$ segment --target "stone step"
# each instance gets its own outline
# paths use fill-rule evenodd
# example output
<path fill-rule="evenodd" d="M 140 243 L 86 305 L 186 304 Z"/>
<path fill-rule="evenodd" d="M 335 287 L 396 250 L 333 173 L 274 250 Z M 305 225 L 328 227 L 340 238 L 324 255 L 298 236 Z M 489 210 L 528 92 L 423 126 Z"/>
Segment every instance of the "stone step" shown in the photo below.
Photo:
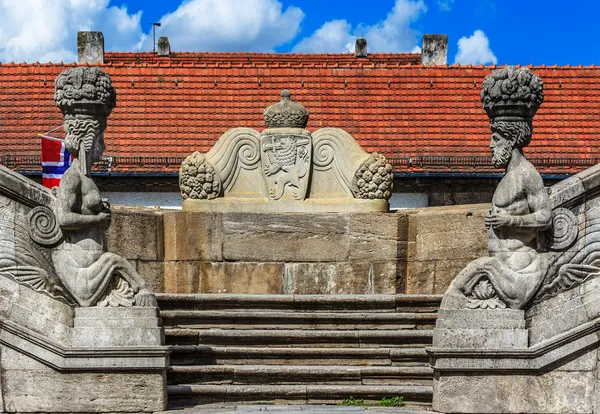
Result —
<path fill-rule="evenodd" d="M 429 366 L 428 357 L 423 348 L 295 348 L 221 347 L 216 347 L 199 345 L 181 346 L 173 346 L 170 360 L 172 365 L 308 365 L 335 365 L 340 366 L 357 365 L 380 366 Z"/>
<path fill-rule="evenodd" d="M 158 303 L 161 310 L 225 310 L 242 311 L 251 309 L 278 310 L 346 312 L 436 312 L 441 302 L 442 295 L 409 295 L 405 294 L 389 295 L 271 295 L 249 294 L 157 294 Z"/>
<path fill-rule="evenodd" d="M 359 329 L 353 330 L 258 330 L 209 329 L 203 330 L 173 328 L 165 330 L 167 345 L 213 345 L 236 346 L 253 345 L 279 347 L 297 347 L 340 348 L 405 347 L 427 346 L 432 344 L 433 330 L 363 330 Z"/>
<path fill-rule="evenodd" d="M 296 404 L 338 404 L 348 397 L 363 399 L 367 402 L 377 402 L 384 398 L 403 396 L 407 406 L 421 406 L 429 409 L 432 400 L 433 386 L 385 385 L 372 386 L 368 385 L 227 385 L 171 385 L 167 387 L 170 408 L 188 407 L 200 404 L 238 402 L 251 403 L 273 403 L 290 402 Z"/>
<path fill-rule="evenodd" d="M 160 314 L 165 327 L 179 327 L 203 329 L 211 328 L 228 329 L 351 329 L 357 328 L 362 329 L 434 329 L 437 314 L 433 312 L 412 313 L 400 312 L 370 313 L 344 312 L 328 312 L 276 311 L 249 310 L 237 311 L 209 311 L 187 310 L 162 310 Z"/>
<path fill-rule="evenodd" d="M 273 384 L 325 384 L 332 385 L 355 384 L 372 385 L 376 384 L 389 385 L 431 385 L 433 378 L 433 370 L 429 367 L 358 366 L 309 366 L 287 365 L 242 365 L 176 366 L 167 367 L 168 383 L 173 385 L 182 384 L 245 384 L 250 385 Z"/>

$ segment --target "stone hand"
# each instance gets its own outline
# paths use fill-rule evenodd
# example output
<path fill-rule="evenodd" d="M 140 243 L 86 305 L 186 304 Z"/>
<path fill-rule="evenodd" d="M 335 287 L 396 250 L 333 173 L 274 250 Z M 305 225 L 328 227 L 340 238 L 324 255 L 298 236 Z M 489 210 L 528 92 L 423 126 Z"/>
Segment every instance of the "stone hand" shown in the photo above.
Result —
<path fill-rule="evenodd" d="M 102 211 L 97 215 L 99 222 L 99 224 L 103 227 L 109 227 L 111 222 L 111 217 L 110 210 L 106 211 Z"/>
<path fill-rule="evenodd" d="M 491 228 L 495 229 L 500 227 L 509 226 L 512 224 L 512 218 L 510 215 L 504 214 L 492 213 L 485 217 L 485 225 L 487 229 Z"/>

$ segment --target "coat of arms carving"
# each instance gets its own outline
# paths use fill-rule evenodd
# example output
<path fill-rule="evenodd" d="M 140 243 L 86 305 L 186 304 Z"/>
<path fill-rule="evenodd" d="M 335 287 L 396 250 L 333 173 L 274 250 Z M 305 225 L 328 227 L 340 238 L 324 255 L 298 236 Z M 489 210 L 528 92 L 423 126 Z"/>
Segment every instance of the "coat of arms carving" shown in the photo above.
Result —
<path fill-rule="evenodd" d="M 306 197 L 309 178 L 312 142 L 309 135 L 297 134 L 266 134 L 261 137 L 261 157 L 263 172 L 266 179 L 270 198 L 276 200 L 282 199 L 287 192 L 296 200 L 301 200 Z"/>

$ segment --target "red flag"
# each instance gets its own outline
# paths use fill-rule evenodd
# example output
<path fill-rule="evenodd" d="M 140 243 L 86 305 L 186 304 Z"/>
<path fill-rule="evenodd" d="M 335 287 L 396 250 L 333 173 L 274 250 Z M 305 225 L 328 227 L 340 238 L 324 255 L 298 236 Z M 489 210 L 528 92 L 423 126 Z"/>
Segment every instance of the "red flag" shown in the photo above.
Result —
<path fill-rule="evenodd" d="M 42 139 L 42 153 L 41 157 L 42 163 L 42 184 L 49 189 L 59 185 L 62 177 L 67 168 L 71 165 L 71 156 L 66 149 L 64 140 L 43 135 L 40 135 Z"/>

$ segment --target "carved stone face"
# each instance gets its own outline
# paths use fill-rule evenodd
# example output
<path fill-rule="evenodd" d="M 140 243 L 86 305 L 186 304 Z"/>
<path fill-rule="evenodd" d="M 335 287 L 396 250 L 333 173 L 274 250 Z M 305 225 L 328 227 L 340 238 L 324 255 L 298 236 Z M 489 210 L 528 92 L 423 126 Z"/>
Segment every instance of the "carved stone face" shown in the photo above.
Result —
<path fill-rule="evenodd" d="M 492 129 L 492 135 L 489 147 L 491 148 L 492 152 L 492 162 L 495 168 L 506 168 L 510 161 L 512 156 L 513 144 L 512 140 L 508 139 L 504 137 L 496 130 Z"/>

